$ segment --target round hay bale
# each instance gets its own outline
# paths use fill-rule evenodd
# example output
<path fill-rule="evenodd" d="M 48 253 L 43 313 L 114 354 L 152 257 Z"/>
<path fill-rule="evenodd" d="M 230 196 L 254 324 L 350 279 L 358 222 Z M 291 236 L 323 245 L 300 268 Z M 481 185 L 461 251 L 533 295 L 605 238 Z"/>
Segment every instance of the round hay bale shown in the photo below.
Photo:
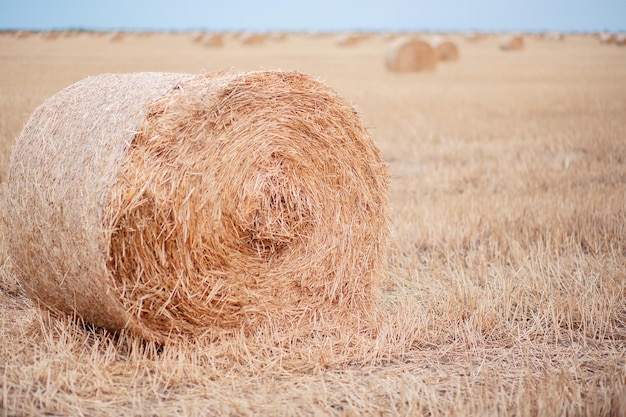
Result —
<path fill-rule="evenodd" d="M 224 45 L 223 35 L 219 33 L 214 33 L 210 34 L 207 34 L 204 38 L 201 44 L 205 47 L 220 47 Z"/>
<path fill-rule="evenodd" d="M 524 38 L 520 35 L 509 35 L 501 38 L 500 43 L 500 49 L 504 51 L 512 51 L 519 50 L 523 49 L 524 45 Z"/>
<path fill-rule="evenodd" d="M 599 36 L 600 43 L 605 44 L 613 44 L 617 41 L 617 36 L 613 33 L 601 33 Z"/>
<path fill-rule="evenodd" d="M 255 329 L 268 324 L 275 328 L 325 322 L 368 310 L 383 261 L 388 231 L 388 169 L 355 109 L 328 86 L 297 72 L 260 71 L 237 74 L 198 75 L 162 73 L 107 74 L 84 79 L 55 94 L 36 109 L 21 133 L 12 154 L 5 208 L 7 248 L 17 277 L 28 296 L 53 312 L 78 316 L 93 325 L 116 331 L 126 329 L 148 339 L 162 342 L 171 337 L 214 336 Z"/>
<path fill-rule="evenodd" d="M 270 39 L 271 40 L 277 42 L 285 42 L 288 38 L 288 37 L 287 33 L 283 32 L 275 32 L 269 35 Z"/>
<path fill-rule="evenodd" d="M 109 41 L 112 42 L 119 42 L 123 41 L 125 37 L 125 33 L 123 32 L 114 32 L 109 35 Z"/>
<path fill-rule="evenodd" d="M 45 32 L 40 32 L 40 35 L 43 39 L 48 40 L 57 40 L 60 36 L 60 32 L 58 31 L 47 31 Z"/>
<path fill-rule="evenodd" d="M 342 47 L 349 47 L 354 46 L 361 42 L 361 41 L 365 39 L 365 36 L 361 34 L 357 34 L 345 33 L 347 34 L 342 34 L 338 37 L 336 41 L 336 45 Z"/>
<path fill-rule="evenodd" d="M 437 61 L 437 57 L 433 48 L 426 42 L 417 38 L 400 38 L 391 43 L 387 49 L 385 60 L 386 66 L 390 71 L 399 72 L 424 71 L 431 71 L 435 69 Z"/>
<path fill-rule="evenodd" d="M 33 34 L 33 32 L 29 31 L 23 31 L 19 30 L 14 33 L 14 36 L 18 39 L 25 39 L 31 37 Z"/>
<path fill-rule="evenodd" d="M 430 43 L 435 52 L 438 61 L 458 61 L 459 55 L 458 48 L 455 43 L 448 39 L 440 37 L 435 38 L 431 39 Z"/>
<path fill-rule="evenodd" d="M 557 32 L 550 32 L 552 33 L 548 33 L 545 37 L 546 40 L 552 41 L 556 41 L 560 42 L 565 40 L 565 35 L 561 33 Z"/>
<path fill-rule="evenodd" d="M 261 45 L 264 44 L 267 38 L 266 34 L 248 32 L 241 34 L 239 39 L 242 45 L 249 46 Z"/>
<path fill-rule="evenodd" d="M 203 32 L 195 32 L 197 33 L 192 33 L 191 38 L 192 36 L 192 42 L 195 43 L 202 43 L 204 39 L 205 35 L 205 33 Z"/>
<path fill-rule="evenodd" d="M 477 42 L 483 39 L 484 37 L 484 35 L 479 33 L 471 32 L 470 33 L 466 33 L 464 36 L 465 40 L 469 42 Z"/>

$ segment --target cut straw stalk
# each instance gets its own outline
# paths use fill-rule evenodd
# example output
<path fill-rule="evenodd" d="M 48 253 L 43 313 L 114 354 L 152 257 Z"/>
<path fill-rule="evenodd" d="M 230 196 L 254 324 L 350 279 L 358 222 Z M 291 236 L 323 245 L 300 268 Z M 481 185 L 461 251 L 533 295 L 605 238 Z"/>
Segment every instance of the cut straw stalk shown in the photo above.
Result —
<path fill-rule="evenodd" d="M 160 341 L 179 336 L 215 335 L 254 329 L 263 324 L 281 327 L 368 310 L 385 250 L 388 227 L 387 198 L 388 170 L 354 108 L 328 87 L 300 73 L 267 71 L 236 74 L 195 75 L 158 73 L 103 75 L 82 80 L 45 101 L 34 113 L 18 139 L 11 161 L 6 208 L 8 251 L 20 283 L 31 298 L 56 313 L 76 315 L 97 326 L 116 331 L 127 329 L 145 338 Z"/>

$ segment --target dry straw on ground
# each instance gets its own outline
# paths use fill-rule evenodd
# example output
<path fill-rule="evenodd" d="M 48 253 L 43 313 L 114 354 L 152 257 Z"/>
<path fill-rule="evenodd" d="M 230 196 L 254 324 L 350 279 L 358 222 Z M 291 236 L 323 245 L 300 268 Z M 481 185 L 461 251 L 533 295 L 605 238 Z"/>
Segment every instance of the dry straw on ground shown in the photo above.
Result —
<path fill-rule="evenodd" d="M 434 50 L 438 61 L 454 61 L 458 60 L 459 56 L 458 48 L 456 44 L 450 40 L 442 37 L 436 37 L 430 40 L 430 44 Z"/>
<path fill-rule="evenodd" d="M 430 71 L 435 69 L 437 61 L 437 56 L 433 48 L 426 42 L 420 39 L 419 38 L 401 38 L 394 41 L 388 46 L 385 59 L 386 67 L 390 70 L 396 72 Z"/>
<path fill-rule="evenodd" d="M 524 48 L 524 40 L 523 36 L 519 35 L 508 35 L 501 38 L 500 43 L 500 49 L 504 51 L 509 51 L 520 50 Z"/>
<path fill-rule="evenodd" d="M 163 73 L 110 74 L 87 78 L 52 96 L 35 111 L 18 140 L 11 160 L 6 209 L 8 250 L 16 274 L 27 295 L 58 314 L 75 314 L 95 325 L 117 331 L 123 329 L 160 342 L 175 335 L 214 336 L 255 330 L 262 326 L 302 328 L 369 309 L 383 257 L 388 229 L 387 196 L 388 168 L 353 107 L 325 85 L 297 72 L 266 71 L 235 74 L 198 75 Z"/>

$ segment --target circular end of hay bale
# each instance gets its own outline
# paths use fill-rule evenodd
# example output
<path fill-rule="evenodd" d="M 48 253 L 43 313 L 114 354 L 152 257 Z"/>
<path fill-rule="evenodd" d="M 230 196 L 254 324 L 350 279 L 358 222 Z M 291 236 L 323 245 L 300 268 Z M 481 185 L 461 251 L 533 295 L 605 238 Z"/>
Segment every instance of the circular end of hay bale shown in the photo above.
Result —
<path fill-rule="evenodd" d="M 267 323 L 280 327 L 368 310 L 383 260 L 388 229 L 387 191 L 389 178 L 387 167 L 354 108 L 324 84 L 296 72 L 263 71 L 250 73 L 197 76 L 182 74 L 128 74 L 93 77 L 78 83 L 52 97 L 35 112 L 19 138 L 13 155 L 7 190 L 8 247 L 18 277 L 28 295 L 53 311 L 79 316 L 96 325 L 116 331 L 126 329 L 159 342 L 178 335 L 216 335 L 254 329 Z"/>
<path fill-rule="evenodd" d="M 436 68 L 437 57 L 433 48 L 426 42 L 420 39 L 414 38 L 404 38 L 398 39 L 391 43 L 387 49 L 385 60 L 386 66 L 388 70 L 396 72 L 431 71 Z"/>

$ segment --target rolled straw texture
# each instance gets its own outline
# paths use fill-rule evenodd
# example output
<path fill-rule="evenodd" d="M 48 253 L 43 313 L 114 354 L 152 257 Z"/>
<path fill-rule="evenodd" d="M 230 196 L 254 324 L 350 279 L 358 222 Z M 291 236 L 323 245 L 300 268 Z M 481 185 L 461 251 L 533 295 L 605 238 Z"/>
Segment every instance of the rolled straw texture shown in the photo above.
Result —
<path fill-rule="evenodd" d="M 433 48 L 426 42 L 420 39 L 414 38 L 399 38 L 391 43 L 388 47 L 386 52 L 385 61 L 387 69 L 391 71 L 398 72 L 427 71 L 431 71 L 435 69 L 437 61 L 437 57 Z"/>
<path fill-rule="evenodd" d="M 110 74 L 87 78 L 59 92 L 36 109 L 18 139 L 12 157 L 7 190 L 6 218 L 8 249 L 16 275 L 28 296 L 56 313 L 75 315 L 94 325 L 117 331 L 124 329 L 158 342 L 179 336 L 218 336 L 228 332 L 252 331 L 262 325 L 287 326 L 368 310 L 372 303 L 373 291 L 383 262 L 389 221 L 387 204 L 388 168 L 354 108 L 324 84 L 296 72 L 265 71 L 236 74 L 193 75 L 160 73 Z"/>

